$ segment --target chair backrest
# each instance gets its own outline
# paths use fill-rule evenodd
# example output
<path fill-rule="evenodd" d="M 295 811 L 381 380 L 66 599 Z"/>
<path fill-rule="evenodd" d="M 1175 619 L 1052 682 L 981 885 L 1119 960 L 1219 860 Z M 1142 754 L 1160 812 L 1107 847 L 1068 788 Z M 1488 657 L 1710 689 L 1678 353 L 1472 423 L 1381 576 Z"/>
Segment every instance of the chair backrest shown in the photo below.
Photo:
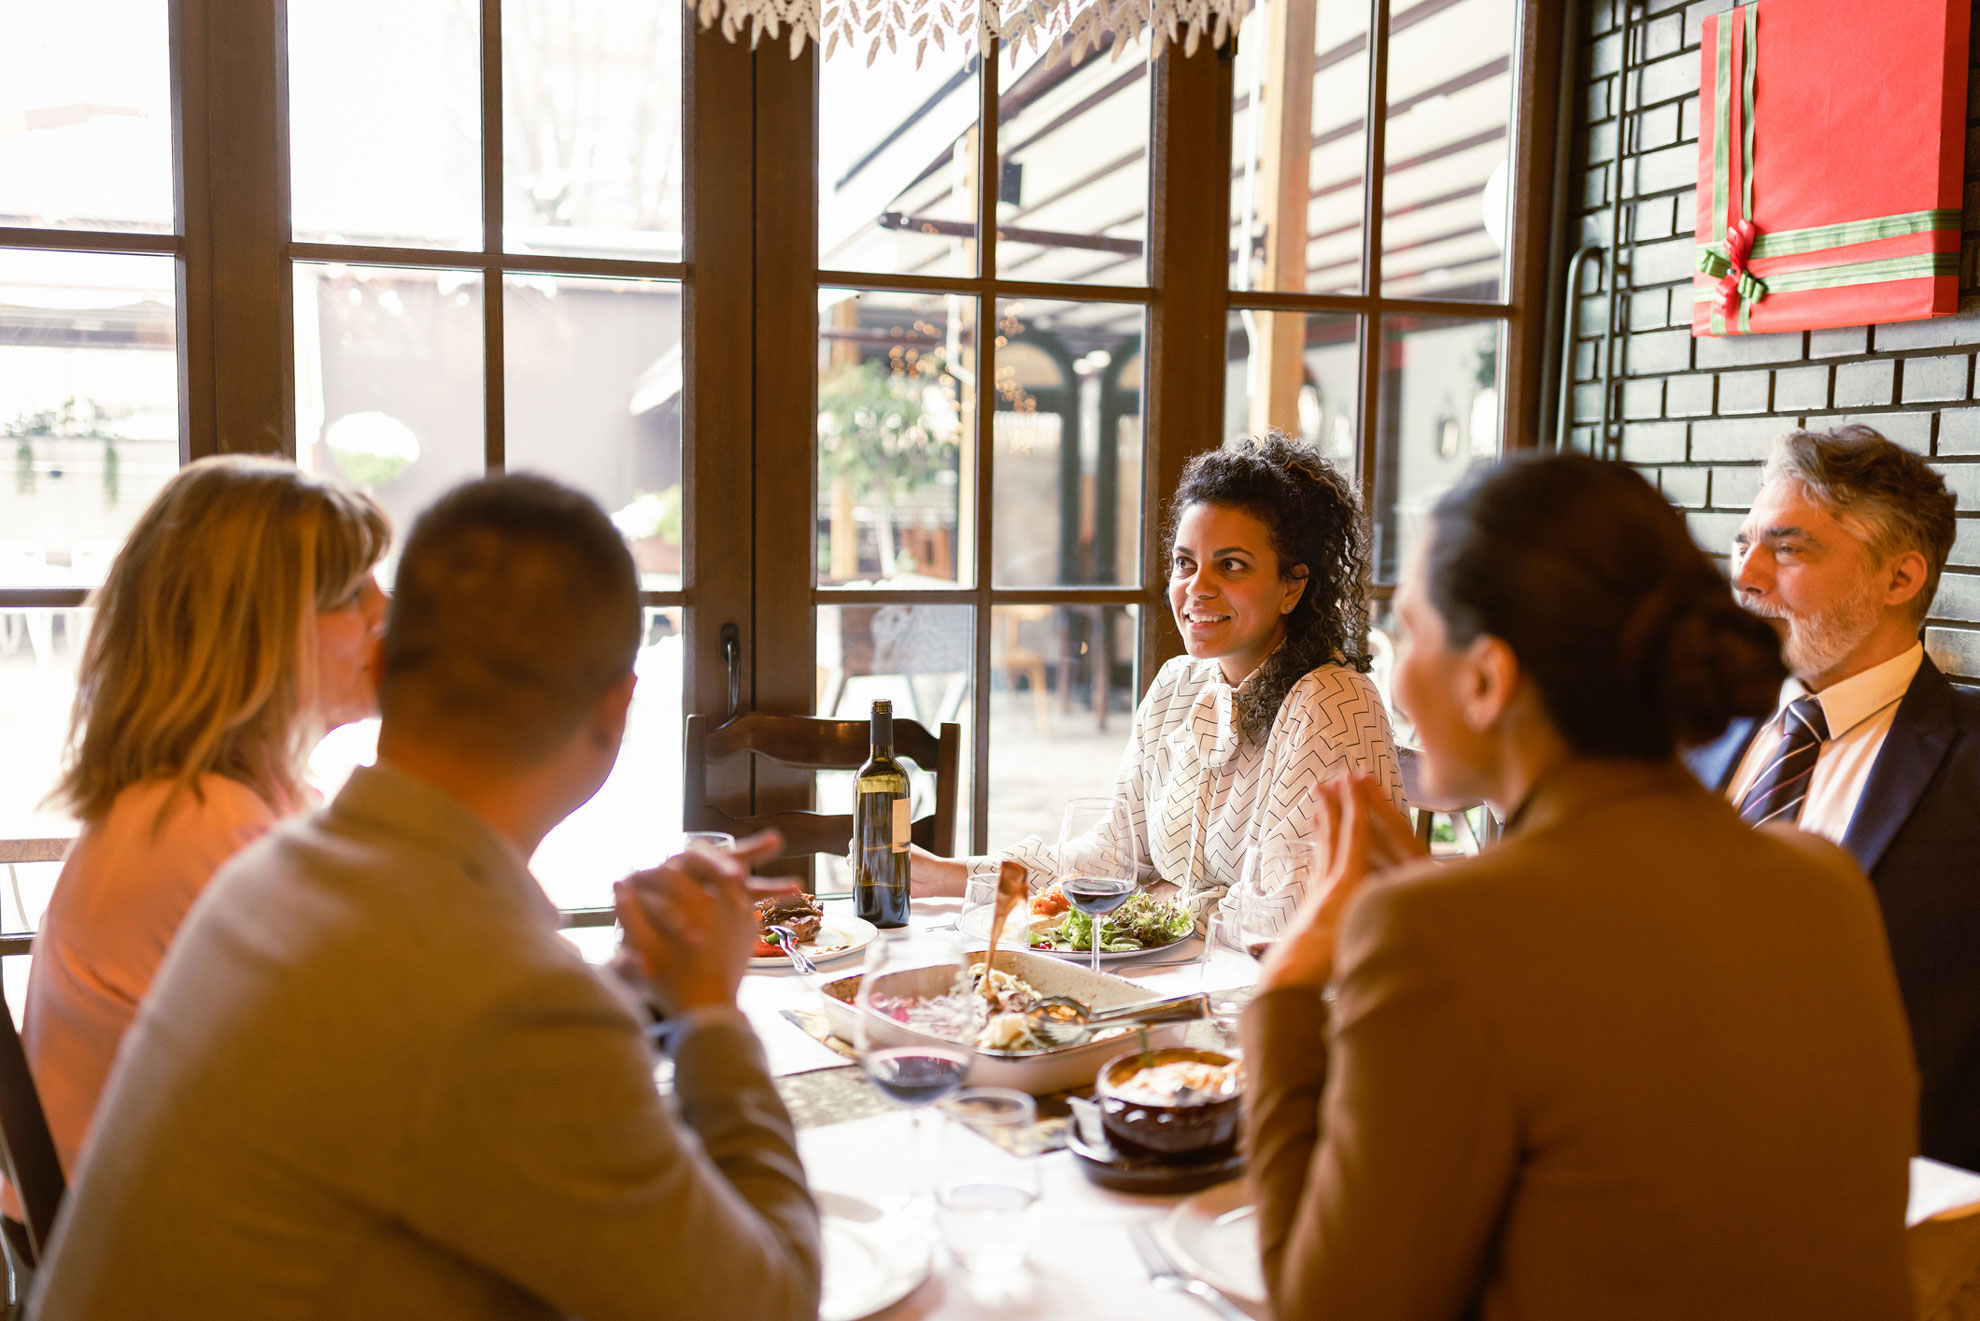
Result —
<path fill-rule="evenodd" d="M 44 1255 L 66 1187 L 62 1169 L 11 1013 L 0 994 L 0 1167 L 19 1198 L 25 1217 L 30 1268 Z"/>
<path fill-rule="evenodd" d="M 750 712 L 718 726 L 707 716 L 689 715 L 684 738 L 683 829 L 728 831 L 739 836 L 776 827 L 786 838 L 785 857 L 846 854 L 852 835 L 852 816 L 790 811 L 735 818 L 707 802 L 707 765 L 750 753 L 785 766 L 809 770 L 856 770 L 871 755 L 869 722 Z M 943 857 L 953 853 L 959 782 L 960 725 L 943 723 L 938 737 L 916 722 L 898 717 L 894 720 L 895 754 L 936 775 L 935 810 L 911 824 L 913 842 Z"/>

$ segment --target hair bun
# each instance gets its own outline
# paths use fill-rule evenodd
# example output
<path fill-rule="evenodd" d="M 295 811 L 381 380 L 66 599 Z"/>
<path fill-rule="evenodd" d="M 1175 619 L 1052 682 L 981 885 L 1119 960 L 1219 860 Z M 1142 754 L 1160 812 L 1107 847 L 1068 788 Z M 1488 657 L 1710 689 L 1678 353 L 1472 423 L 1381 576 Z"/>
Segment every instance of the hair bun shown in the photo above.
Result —
<path fill-rule="evenodd" d="M 1779 640 L 1772 627 L 1736 604 L 1725 582 L 1710 570 L 1668 579 L 1638 602 L 1620 637 L 1620 668 L 1629 689 L 1651 710 L 1660 714 L 1679 746 L 1698 744 L 1720 735 L 1735 716 L 1759 716 L 1773 710 L 1787 672 L 1781 660 Z"/>

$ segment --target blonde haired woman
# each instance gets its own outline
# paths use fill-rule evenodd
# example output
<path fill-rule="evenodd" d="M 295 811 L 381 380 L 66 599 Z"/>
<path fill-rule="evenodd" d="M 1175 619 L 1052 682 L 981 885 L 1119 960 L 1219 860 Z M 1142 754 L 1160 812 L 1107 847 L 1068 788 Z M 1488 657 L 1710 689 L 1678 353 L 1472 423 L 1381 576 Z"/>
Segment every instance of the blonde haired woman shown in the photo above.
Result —
<path fill-rule="evenodd" d="M 120 1041 L 182 918 L 221 863 L 305 802 L 304 760 L 325 731 L 375 713 L 372 640 L 382 628 L 385 604 L 372 573 L 390 541 L 387 519 L 370 497 L 308 475 L 283 460 L 232 456 L 195 461 L 173 477 L 141 516 L 93 600 L 95 618 L 82 659 L 66 764 L 55 794 L 82 822 L 34 944 L 24 1023 L 25 1047 L 63 1167 L 73 1170 Z"/>

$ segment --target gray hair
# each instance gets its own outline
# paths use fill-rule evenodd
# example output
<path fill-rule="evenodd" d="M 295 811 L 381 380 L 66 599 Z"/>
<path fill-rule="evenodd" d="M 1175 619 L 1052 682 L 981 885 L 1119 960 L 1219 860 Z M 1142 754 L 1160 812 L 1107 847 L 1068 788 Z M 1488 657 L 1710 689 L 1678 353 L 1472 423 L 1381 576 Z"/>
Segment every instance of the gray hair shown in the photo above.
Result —
<path fill-rule="evenodd" d="M 1955 538 L 1956 497 L 1947 488 L 1943 477 L 1925 458 L 1893 442 L 1870 426 L 1852 423 L 1823 431 L 1796 429 L 1778 439 L 1762 471 L 1763 484 L 1790 480 L 1805 489 L 1839 520 L 1852 526 L 1878 556 L 1885 559 L 1909 549 L 1921 552 L 1926 562 L 1926 580 L 1914 603 L 1914 615 L 1921 621 L 1927 616 Z"/>

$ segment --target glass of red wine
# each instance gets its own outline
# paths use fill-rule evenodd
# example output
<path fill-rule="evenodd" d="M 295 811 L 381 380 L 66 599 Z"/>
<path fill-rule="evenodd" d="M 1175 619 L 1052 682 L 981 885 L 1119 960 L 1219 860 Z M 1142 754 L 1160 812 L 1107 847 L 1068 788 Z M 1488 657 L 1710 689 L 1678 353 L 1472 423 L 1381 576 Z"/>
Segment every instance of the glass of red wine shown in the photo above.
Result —
<path fill-rule="evenodd" d="M 1135 889 L 1135 848 L 1122 806 L 1112 798 L 1070 799 L 1064 814 L 1057 857 L 1058 885 L 1068 902 L 1089 919 L 1090 968 L 1099 973 L 1105 917 L 1126 902 Z"/>
<path fill-rule="evenodd" d="M 910 1203 L 925 1203 L 932 1214 L 933 1163 L 928 1109 L 963 1085 L 974 1057 L 975 1041 L 983 1020 L 983 1000 L 975 992 L 960 933 L 909 927 L 887 933 L 869 945 L 856 1003 L 854 1044 L 867 1077 L 881 1093 L 913 1114 L 915 1163 Z"/>

